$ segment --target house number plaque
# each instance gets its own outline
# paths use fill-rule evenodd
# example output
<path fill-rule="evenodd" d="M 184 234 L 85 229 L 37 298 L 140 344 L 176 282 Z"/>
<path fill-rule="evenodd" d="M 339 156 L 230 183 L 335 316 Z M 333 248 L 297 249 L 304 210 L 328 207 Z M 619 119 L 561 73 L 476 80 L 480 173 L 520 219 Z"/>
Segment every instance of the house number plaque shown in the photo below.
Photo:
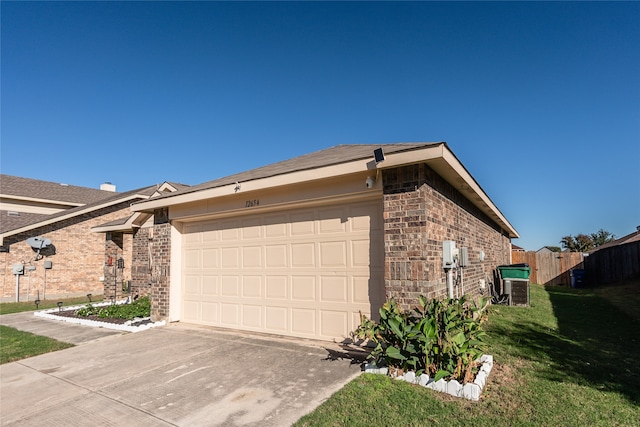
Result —
<path fill-rule="evenodd" d="M 250 207 L 254 207 L 259 205 L 259 200 L 257 199 L 252 199 L 254 200 L 249 200 L 245 202 L 245 207 L 250 208 Z"/>

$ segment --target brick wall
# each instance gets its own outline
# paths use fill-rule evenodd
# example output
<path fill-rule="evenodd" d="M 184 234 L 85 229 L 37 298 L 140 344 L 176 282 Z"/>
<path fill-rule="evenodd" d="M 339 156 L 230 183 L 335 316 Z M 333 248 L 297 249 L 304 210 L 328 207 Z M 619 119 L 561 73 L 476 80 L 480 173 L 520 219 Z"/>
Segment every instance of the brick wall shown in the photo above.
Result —
<path fill-rule="evenodd" d="M 13 264 L 20 263 L 37 267 L 30 275 L 31 286 L 29 300 L 34 300 L 39 289 L 41 299 L 44 295 L 45 275 L 43 265 L 44 260 L 52 260 L 53 268 L 46 271 L 46 298 L 50 299 L 85 295 L 89 293 L 96 295 L 103 293 L 103 283 L 100 279 L 104 277 L 105 247 L 105 234 L 91 232 L 92 227 L 130 215 L 129 202 L 119 204 L 45 226 L 4 239 L 4 245 L 10 252 L 0 253 L 0 269 L 1 279 L 0 300 L 5 301 L 15 301 L 15 277 L 12 273 Z M 37 236 L 51 239 L 53 247 L 43 253 L 43 259 L 34 260 L 35 253 L 26 242 L 27 238 Z M 30 279 L 26 275 L 20 277 L 20 299 L 26 302 Z M 130 247 L 125 242 L 123 249 L 123 257 L 130 260 Z M 123 274 L 129 274 L 126 267 Z"/>
<path fill-rule="evenodd" d="M 151 317 L 153 321 L 157 321 L 167 319 L 169 315 L 170 264 L 171 250 L 171 225 L 168 219 L 168 212 L 167 207 L 154 211 L 154 222 L 151 261 Z"/>
<path fill-rule="evenodd" d="M 480 279 L 492 279 L 496 265 L 508 264 L 510 253 L 510 240 L 501 229 L 451 185 L 425 164 L 419 164 L 383 171 L 385 270 L 385 288 L 387 298 L 394 298 L 405 308 L 415 305 L 420 294 L 432 298 L 440 298 L 448 295 L 445 271 L 442 262 L 442 241 L 453 240 L 458 248 L 468 247 L 470 266 L 461 270 L 465 294 L 480 295 Z M 480 251 L 485 253 L 484 261 L 480 261 Z"/>
<path fill-rule="evenodd" d="M 152 241 L 152 237 L 153 233 L 150 228 L 140 228 L 135 231 L 132 237 L 132 262 L 131 273 L 132 287 L 131 291 L 132 295 L 146 296 L 150 294 L 151 290 L 151 275 L 150 252 Z"/>

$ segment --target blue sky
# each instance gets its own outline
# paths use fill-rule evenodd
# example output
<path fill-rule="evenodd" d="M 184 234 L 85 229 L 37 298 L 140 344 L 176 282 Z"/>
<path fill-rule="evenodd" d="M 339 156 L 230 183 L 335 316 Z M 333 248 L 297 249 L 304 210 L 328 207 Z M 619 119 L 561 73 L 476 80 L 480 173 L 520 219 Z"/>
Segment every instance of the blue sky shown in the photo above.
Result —
<path fill-rule="evenodd" d="M 107 180 L 123 191 L 167 181 L 195 184 L 340 144 L 445 141 L 522 236 L 513 242 L 533 251 L 544 245 L 558 245 L 562 236 L 606 229 L 620 237 L 634 231 L 640 219 L 640 2 L 614 3 L 344 2 L 1 2 L 1 172 L 7 174 L 97 188 Z"/>

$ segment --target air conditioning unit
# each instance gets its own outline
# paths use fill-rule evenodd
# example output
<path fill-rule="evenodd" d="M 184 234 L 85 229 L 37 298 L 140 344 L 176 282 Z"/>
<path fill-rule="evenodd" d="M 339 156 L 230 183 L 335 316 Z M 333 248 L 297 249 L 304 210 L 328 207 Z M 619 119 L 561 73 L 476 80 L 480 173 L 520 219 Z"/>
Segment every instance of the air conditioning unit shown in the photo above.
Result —
<path fill-rule="evenodd" d="M 503 279 L 503 287 L 504 293 L 508 295 L 508 305 L 525 306 L 529 306 L 530 302 L 530 296 L 529 279 L 518 279 L 510 278 L 508 279 Z"/>

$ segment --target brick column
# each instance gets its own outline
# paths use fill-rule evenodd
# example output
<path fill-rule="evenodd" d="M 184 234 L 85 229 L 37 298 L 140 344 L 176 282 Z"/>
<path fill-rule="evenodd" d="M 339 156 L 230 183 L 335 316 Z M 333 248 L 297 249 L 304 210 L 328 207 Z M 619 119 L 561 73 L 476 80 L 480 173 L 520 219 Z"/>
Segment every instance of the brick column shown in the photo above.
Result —
<path fill-rule="evenodd" d="M 420 188 L 424 178 L 424 167 L 420 165 L 414 165 L 383 172 L 384 196 L 384 214 L 385 278 L 385 291 L 387 299 L 393 298 L 405 309 L 415 305 L 420 294 L 431 297 L 435 296 L 432 284 L 433 278 L 431 261 L 426 243 L 427 235 L 427 208 L 425 199 Z"/>
<path fill-rule="evenodd" d="M 166 320 L 169 314 L 170 263 L 171 249 L 171 225 L 168 218 L 168 208 L 161 208 L 154 211 L 154 221 L 151 260 L 151 316 L 153 321 Z"/>
<path fill-rule="evenodd" d="M 117 261 L 123 254 L 123 233 L 119 232 L 110 232 L 106 234 L 105 249 L 104 272 L 103 294 L 105 301 L 122 295 L 121 288 L 118 288 L 121 284 L 119 275 L 121 274 L 117 269 Z"/>
<path fill-rule="evenodd" d="M 141 228 L 134 232 L 132 244 L 132 267 L 131 276 L 132 284 L 131 295 L 146 296 L 150 294 L 151 284 L 150 252 L 152 241 L 151 233 L 149 228 Z"/>

